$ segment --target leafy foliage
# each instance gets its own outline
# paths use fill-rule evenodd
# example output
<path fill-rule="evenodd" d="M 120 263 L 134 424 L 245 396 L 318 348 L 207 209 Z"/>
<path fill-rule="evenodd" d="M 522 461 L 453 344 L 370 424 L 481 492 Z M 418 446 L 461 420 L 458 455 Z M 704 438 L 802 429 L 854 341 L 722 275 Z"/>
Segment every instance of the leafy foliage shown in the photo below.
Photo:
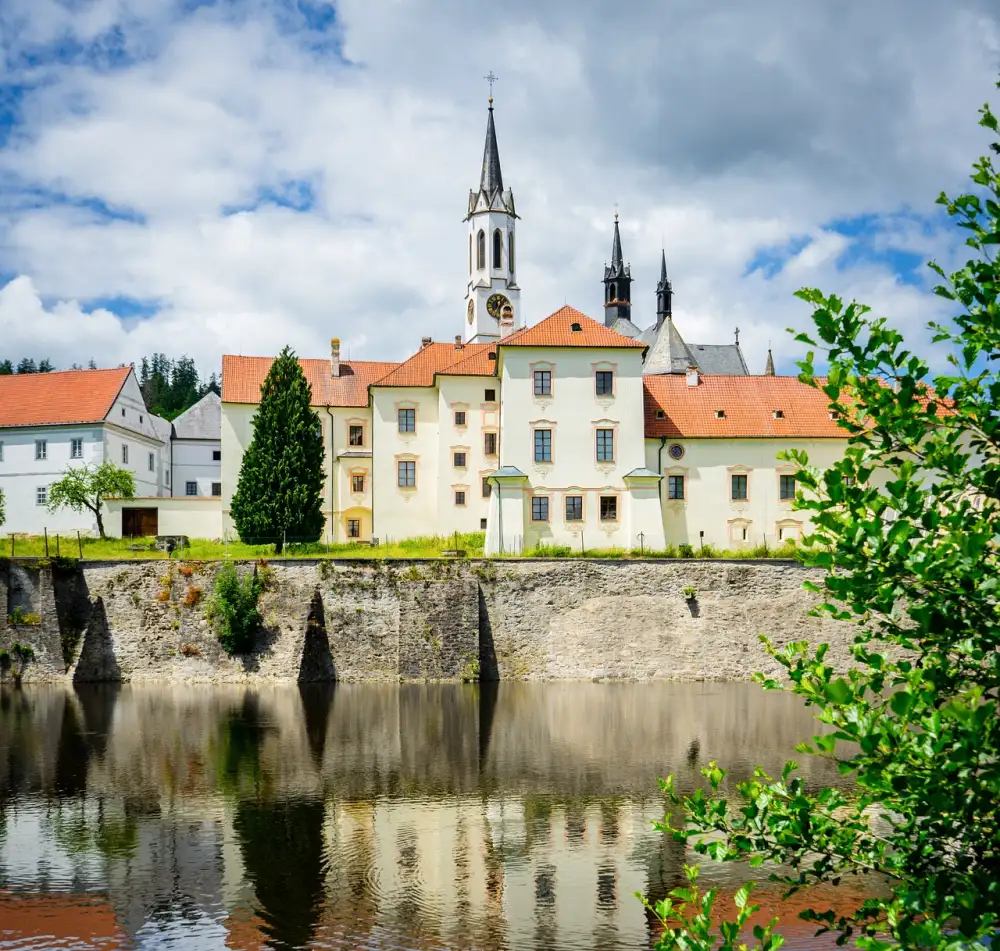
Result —
<path fill-rule="evenodd" d="M 152 358 L 143 358 L 140 365 L 138 377 L 145 404 L 152 414 L 172 420 L 210 392 L 220 393 L 219 383 L 214 373 L 204 382 L 200 380 L 194 361 L 186 355 L 174 360 L 161 353 L 154 353 Z"/>
<path fill-rule="evenodd" d="M 62 478 L 50 486 L 47 509 L 54 512 L 63 507 L 67 507 L 77 512 L 87 509 L 94 514 L 101 539 L 106 538 L 102 514 L 103 501 L 107 498 L 131 499 L 135 497 L 135 481 L 132 473 L 110 461 L 106 461 L 97 466 L 89 465 L 66 468 Z"/>
<path fill-rule="evenodd" d="M 838 883 L 844 875 L 883 878 L 891 890 L 846 912 L 814 908 L 801 916 L 862 949 L 977 947 L 1000 928 L 1000 422 L 996 409 L 1000 396 L 1000 269 L 991 249 L 1000 243 L 1000 176 L 987 156 L 974 165 L 975 193 L 939 200 L 963 230 L 976 256 L 949 278 L 937 264 L 930 264 L 943 281 L 935 293 L 961 307 L 952 326 L 933 325 L 936 341 L 949 347 L 950 372 L 934 376 L 921 358 L 905 348 L 903 337 L 863 306 L 807 289 L 798 294 L 814 307 L 815 333 L 798 336 L 813 349 L 801 365 L 803 381 L 823 389 L 850 436 L 845 458 L 824 472 L 815 471 L 803 452 L 790 452 L 803 491 L 795 506 L 809 512 L 815 529 L 802 546 L 806 562 L 825 570 L 819 614 L 857 625 L 851 670 L 837 672 L 826 660 L 826 645 L 767 646 L 791 678 L 789 689 L 815 708 L 825 731 L 797 749 L 832 761 L 857 784 L 852 790 L 808 791 L 791 762 L 776 780 L 759 770 L 728 799 L 722 796 L 726 773 L 713 763 L 703 771 L 711 789 L 682 798 L 669 778 L 664 784 L 669 801 L 687 814 L 674 836 L 716 860 L 775 865 L 770 877 L 796 891 L 818 882 Z M 723 925 L 721 946 L 699 920 L 679 925 L 672 905 L 657 909 L 666 928 L 658 948 L 705 949 L 732 945 L 732 922 Z M 830 368 L 824 380 L 814 375 L 815 351 L 823 352 Z M 980 124 L 997 134 L 997 118 L 984 106 Z M 775 947 L 773 935 L 754 933 L 761 947 Z M 759 678 L 767 689 L 781 689 L 775 681 Z"/>
<path fill-rule="evenodd" d="M 285 539 L 308 542 L 319 540 L 324 522 L 321 505 L 324 451 L 321 422 L 311 407 L 311 389 L 293 352 L 286 346 L 273 363 L 261 388 L 261 403 L 254 421 L 254 435 L 242 461 L 238 486 L 231 505 L 231 513 L 241 540 L 249 544 L 272 542 L 280 553 Z"/>
<path fill-rule="evenodd" d="M 263 621 L 257 604 L 262 590 L 262 583 L 255 569 L 241 577 L 233 563 L 229 562 L 222 566 L 215 579 L 214 595 L 209 607 L 209 613 L 216 630 L 219 642 L 228 654 L 245 653 L 252 649 L 256 633 Z"/>
<path fill-rule="evenodd" d="M 4 493 L 2 489 L 0 489 L 0 526 L 4 525 L 5 519 L 5 497 Z"/>

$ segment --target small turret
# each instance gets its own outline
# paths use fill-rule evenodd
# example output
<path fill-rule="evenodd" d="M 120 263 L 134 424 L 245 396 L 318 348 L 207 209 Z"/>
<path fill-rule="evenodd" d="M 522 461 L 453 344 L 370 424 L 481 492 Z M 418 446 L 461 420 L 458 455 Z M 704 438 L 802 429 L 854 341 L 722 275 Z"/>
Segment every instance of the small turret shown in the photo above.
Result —
<path fill-rule="evenodd" d="M 631 320 L 631 282 L 630 265 L 624 265 L 619 227 L 619 217 L 617 211 L 615 215 L 612 257 L 610 268 L 606 264 L 603 282 L 605 286 L 605 325 L 611 327 L 618 319 Z"/>
<path fill-rule="evenodd" d="M 667 275 L 665 256 L 665 251 L 661 251 L 661 266 L 660 279 L 656 286 L 657 306 L 656 328 L 660 328 L 665 320 L 672 320 L 672 286 Z"/>

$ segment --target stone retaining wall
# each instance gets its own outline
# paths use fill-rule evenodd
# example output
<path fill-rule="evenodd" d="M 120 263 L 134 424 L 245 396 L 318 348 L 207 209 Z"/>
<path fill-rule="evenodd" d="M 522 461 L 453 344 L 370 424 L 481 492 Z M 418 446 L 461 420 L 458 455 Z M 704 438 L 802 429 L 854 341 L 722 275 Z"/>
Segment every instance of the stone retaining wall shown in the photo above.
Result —
<path fill-rule="evenodd" d="M 85 563 L 77 569 L 58 569 L 0 562 L 0 648 L 18 639 L 36 648 L 24 680 L 227 682 L 274 680 L 431 680 L 666 679 L 747 680 L 755 670 L 781 673 L 758 640 L 763 632 L 781 644 L 790 640 L 827 641 L 832 663 L 846 666 L 852 626 L 810 617 L 806 611 L 814 599 L 801 586 L 813 573 L 794 563 L 711 561 L 355 561 L 273 562 L 259 606 L 265 621 L 252 653 L 229 658 L 221 649 L 205 612 L 219 564 L 186 562 Z M 42 623 L 33 627 L 7 625 L 7 614 L 27 599 L 38 608 Z M 72 657 L 67 670 L 61 644 Z M 697 592 L 691 601 L 684 596 L 689 586 Z"/>

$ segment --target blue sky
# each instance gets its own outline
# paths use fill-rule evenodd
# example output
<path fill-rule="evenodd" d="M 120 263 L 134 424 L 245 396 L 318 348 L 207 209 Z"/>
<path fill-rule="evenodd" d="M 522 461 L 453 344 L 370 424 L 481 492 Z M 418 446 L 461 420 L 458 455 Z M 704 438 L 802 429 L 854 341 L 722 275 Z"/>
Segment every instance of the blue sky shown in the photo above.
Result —
<path fill-rule="evenodd" d="M 943 315 L 924 262 L 960 260 L 961 240 L 934 201 L 939 191 L 964 189 L 969 166 L 987 144 L 974 123 L 1000 69 L 998 12 L 988 0 L 889 0 L 873 9 L 839 12 L 778 0 L 704 7 L 675 0 L 640 0 L 617 11 L 610 31 L 606 4 L 510 0 L 504 5 L 444 0 L 3 0 L 0 17 L 0 356 L 114 364 L 157 350 L 191 354 L 208 373 L 225 352 L 272 353 L 288 342 L 304 355 L 321 355 L 334 334 L 356 358 L 403 358 L 428 334 L 445 341 L 462 330 L 465 260 L 464 202 L 478 178 L 485 121 L 486 71 L 497 72 L 496 117 L 504 175 L 517 200 L 521 295 L 529 323 L 567 302 L 600 319 L 602 267 L 610 252 L 612 214 L 619 204 L 638 324 L 652 322 L 660 248 L 667 250 L 680 330 L 691 343 L 728 342 L 737 323 L 751 369 L 760 370 L 770 341 L 781 368 L 791 372 L 797 349 L 784 329 L 809 320 L 793 290 L 808 284 L 867 301 L 924 346 L 926 320 Z"/>

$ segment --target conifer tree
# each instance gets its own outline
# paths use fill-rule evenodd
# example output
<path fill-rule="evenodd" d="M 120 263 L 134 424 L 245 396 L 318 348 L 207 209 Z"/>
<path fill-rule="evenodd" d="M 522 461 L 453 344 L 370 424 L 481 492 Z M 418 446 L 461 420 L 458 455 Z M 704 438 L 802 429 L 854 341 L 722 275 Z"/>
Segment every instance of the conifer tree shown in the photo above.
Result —
<path fill-rule="evenodd" d="M 254 423 L 254 435 L 243 457 L 237 490 L 232 500 L 231 513 L 241 540 L 251 544 L 274 543 L 276 552 L 281 552 L 284 541 L 317 541 L 321 535 L 324 519 L 321 509 L 324 451 L 320 419 L 311 408 L 311 388 L 294 353 L 286 346 L 275 360 L 261 388 L 261 401 Z"/>

